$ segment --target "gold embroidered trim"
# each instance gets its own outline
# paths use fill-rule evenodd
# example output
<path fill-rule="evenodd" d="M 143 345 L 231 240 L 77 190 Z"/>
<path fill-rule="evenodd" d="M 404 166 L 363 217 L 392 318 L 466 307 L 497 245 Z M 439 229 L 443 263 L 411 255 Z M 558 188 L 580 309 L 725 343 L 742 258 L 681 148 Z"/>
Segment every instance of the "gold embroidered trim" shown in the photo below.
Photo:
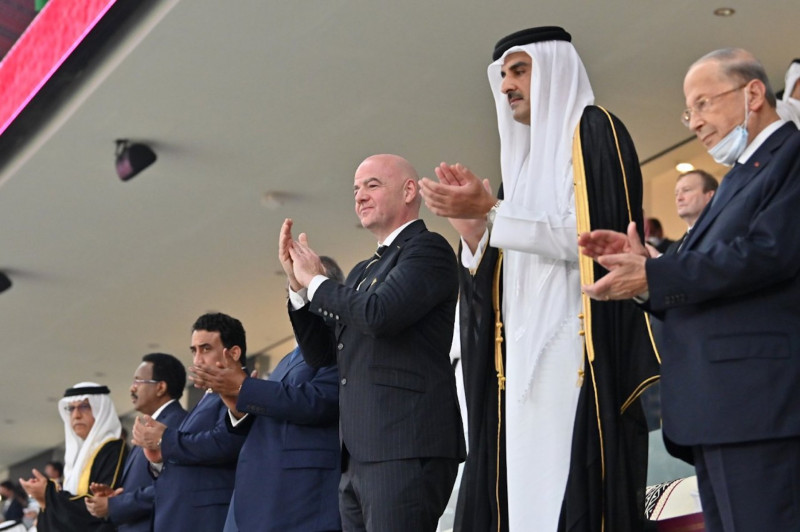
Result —
<path fill-rule="evenodd" d="M 496 479 L 495 492 L 497 511 L 497 530 L 500 532 L 501 528 L 501 517 L 502 515 L 500 497 L 500 466 L 502 419 L 502 397 L 505 386 L 505 379 L 502 351 L 503 338 L 502 333 L 502 329 L 503 325 L 500 304 L 500 280 L 502 269 L 503 253 L 502 249 L 498 249 L 498 256 L 493 277 L 492 301 L 495 320 L 495 368 L 497 373 L 498 391 L 498 414 L 497 437 L 496 468 Z"/>

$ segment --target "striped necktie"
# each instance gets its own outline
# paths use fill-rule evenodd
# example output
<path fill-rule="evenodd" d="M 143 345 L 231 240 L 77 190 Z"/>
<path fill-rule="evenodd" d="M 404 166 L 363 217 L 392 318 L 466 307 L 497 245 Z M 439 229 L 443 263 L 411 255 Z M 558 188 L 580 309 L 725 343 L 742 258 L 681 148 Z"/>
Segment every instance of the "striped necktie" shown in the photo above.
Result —
<path fill-rule="evenodd" d="M 383 253 L 388 246 L 384 245 L 380 245 L 376 250 L 370 260 L 365 267 L 361 280 L 356 287 L 356 290 L 359 290 L 362 284 L 363 284 L 367 277 L 368 272 L 372 265 L 379 261 Z"/>

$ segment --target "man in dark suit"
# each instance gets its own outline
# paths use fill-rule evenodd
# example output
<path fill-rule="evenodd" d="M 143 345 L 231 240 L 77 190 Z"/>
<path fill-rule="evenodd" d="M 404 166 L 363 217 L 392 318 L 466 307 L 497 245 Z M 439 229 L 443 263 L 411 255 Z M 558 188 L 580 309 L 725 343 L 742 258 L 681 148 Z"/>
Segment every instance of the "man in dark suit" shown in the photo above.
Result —
<path fill-rule="evenodd" d="M 228 429 L 247 436 L 238 459 L 235 488 L 224 531 L 229 532 L 258 530 L 264 532 L 328 532 L 341 530 L 337 493 L 340 476 L 340 458 L 338 434 L 338 373 L 335 365 L 312 369 L 306 362 L 297 346 L 279 362 L 267 380 L 249 378 L 236 364 L 193 367 L 195 384 L 215 389 L 229 409 Z M 340 283 L 345 280 L 342 271 L 333 259 L 322 256 L 327 277 Z"/>
<path fill-rule="evenodd" d="M 114 524 L 120 532 L 150 532 L 154 500 L 153 479 L 147 469 L 148 461 L 140 447 L 134 446 L 127 458 L 122 475 L 121 487 L 114 490 L 103 484 L 93 484 L 89 487 L 93 495 L 84 500 L 90 513 L 96 517 L 106 518 Z M 151 353 L 144 356 L 134 375 L 130 391 L 135 410 L 168 426 L 178 426 L 186 416 L 186 412 L 179 402 L 186 383 L 186 372 L 182 363 L 172 355 L 161 353 Z"/>
<path fill-rule="evenodd" d="M 290 284 L 291 320 L 304 357 L 313 368 L 339 363 L 340 430 L 343 474 L 339 487 L 339 502 L 344 530 L 395 531 L 434 531 L 445 508 L 465 447 L 453 373 L 449 358 L 458 288 L 456 258 L 445 238 L 429 231 L 418 217 L 420 201 L 416 172 L 407 160 L 395 155 L 375 155 L 360 163 L 354 178 L 355 210 L 361 222 L 382 244 L 375 256 L 356 265 L 343 285 L 325 277 L 322 265 L 303 234 L 293 241 L 291 220 L 284 221 L 279 242 L 279 255 Z"/>
<path fill-rule="evenodd" d="M 586 255 L 594 257 L 611 272 L 584 291 L 601 300 L 638 296 L 653 313 L 663 318 L 662 385 L 663 432 L 673 451 L 688 453 L 696 468 L 707 531 L 800 530 L 800 397 L 797 392 L 800 376 L 800 225 L 791 222 L 800 208 L 800 135 L 793 123 L 783 123 L 776 114 L 774 97 L 762 65 L 748 51 L 727 48 L 704 56 L 690 68 L 683 83 L 687 106 L 683 119 L 718 162 L 735 166 L 725 177 L 716 194 L 677 253 L 649 260 L 633 232 L 625 236 L 603 231 L 579 236 Z"/>
<path fill-rule="evenodd" d="M 679 239 L 671 243 L 667 249 L 661 252 L 672 254 L 680 248 L 697 221 L 701 213 L 712 199 L 718 188 L 718 182 L 712 175 L 700 168 L 680 174 L 676 182 L 675 191 L 675 199 L 677 214 L 687 225 L 687 232 Z"/>
<path fill-rule="evenodd" d="M 147 416 L 138 416 L 133 428 L 134 443 L 142 447 L 156 478 L 155 487 L 154 532 L 166 532 L 181 530 L 222 530 L 234 485 L 235 470 L 239 452 L 244 441 L 244 436 L 228 432 L 226 425 L 227 409 L 218 395 L 208 388 L 204 396 L 177 428 L 169 427 Z M 219 312 L 200 316 L 192 327 L 191 348 L 194 365 L 211 365 L 233 359 L 244 366 L 246 361 L 246 342 L 244 330 L 239 320 Z"/>

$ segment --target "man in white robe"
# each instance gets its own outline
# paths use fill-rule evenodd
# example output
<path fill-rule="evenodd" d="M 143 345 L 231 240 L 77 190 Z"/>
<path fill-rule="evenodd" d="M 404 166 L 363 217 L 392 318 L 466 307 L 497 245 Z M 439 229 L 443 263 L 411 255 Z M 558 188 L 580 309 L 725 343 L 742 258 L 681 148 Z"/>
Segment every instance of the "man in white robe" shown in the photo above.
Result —
<path fill-rule="evenodd" d="M 499 200 L 480 179 L 463 166 L 442 163 L 436 170 L 439 182 L 424 178 L 420 183 L 427 206 L 435 213 L 449 218 L 462 237 L 461 263 L 475 277 L 482 264 L 486 269 L 490 251 L 502 250 L 502 331 L 505 355 L 497 354 L 498 389 L 505 389 L 505 398 L 493 398 L 491 391 L 470 404 L 469 396 L 483 378 L 471 379 L 468 353 L 463 358 L 468 400 L 470 436 L 468 457 L 456 520 L 456 530 L 557 531 L 562 521 L 573 450 L 573 433 L 585 373 L 581 315 L 582 306 L 573 173 L 573 135 L 594 97 L 586 72 L 567 32 L 554 26 L 516 32 L 498 42 L 488 74 L 496 104 L 501 145 L 501 164 L 504 193 Z M 506 409 L 496 435 L 489 430 L 479 435 L 476 427 L 492 422 L 491 410 Z M 490 517 L 474 508 L 483 497 L 492 499 Z M 474 280 L 462 278 L 462 297 L 470 297 Z M 470 461 L 488 458 L 490 464 L 470 470 Z M 487 415 L 476 424 L 476 412 L 490 402 Z M 462 313 L 461 330 L 476 326 Z M 469 350 L 471 332 L 467 330 L 464 351 Z M 488 492 L 475 487 L 489 481 Z M 499 467 L 490 463 L 496 453 Z M 507 520 L 504 493 L 507 487 Z"/>

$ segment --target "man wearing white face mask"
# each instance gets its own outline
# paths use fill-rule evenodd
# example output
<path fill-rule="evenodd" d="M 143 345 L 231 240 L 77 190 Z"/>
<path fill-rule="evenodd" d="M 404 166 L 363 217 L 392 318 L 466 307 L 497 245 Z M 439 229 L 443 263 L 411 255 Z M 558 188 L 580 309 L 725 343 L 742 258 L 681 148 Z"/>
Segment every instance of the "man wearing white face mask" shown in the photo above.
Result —
<path fill-rule="evenodd" d="M 762 65 L 749 53 L 740 49 L 722 49 L 706 55 L 691 66 L 684 80 L 686 103 L 683 120 L 718 161 L 737 165 L 726 175 L 710 206 L 704 211 L 678 253 L 650 260 L 636 239 L 610 232 L 583 233 L 578 239 L 584 253 L 611 270 L 608 276 L 583 289 L 594 299 L 619 299 L 637 296 L 645 307 L 663 320 L 662 373 L 661 383 L 663 432 L 671 451 L 694 462 L 707 531 L 800 530 L 800 397 L 797 393 L 800 375 L 800 226 L 792 221 L 800 208 L 800 134 L 794 124 L 782 121 L 776 111 L 776 102 Z"/>
<path fill-rule="evenodd" d="M 777 103 L 777 111 L 780 117 L 785 120 L 791 120 L 800 128 L 800 58 L 793 60 L 788 69 L 785 76 L 785 82 L 783 96 Z"/>

